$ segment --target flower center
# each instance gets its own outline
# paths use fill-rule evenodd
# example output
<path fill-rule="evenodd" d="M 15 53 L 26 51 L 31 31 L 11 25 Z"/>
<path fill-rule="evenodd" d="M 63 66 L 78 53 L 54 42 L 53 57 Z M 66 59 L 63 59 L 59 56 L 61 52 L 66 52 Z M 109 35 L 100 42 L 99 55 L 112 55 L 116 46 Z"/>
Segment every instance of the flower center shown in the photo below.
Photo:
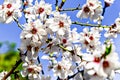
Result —
<path fill-rule="evenodd" d="M 88 6 L 87 6 L 85 7 L 84 7 L 83 11 L 86 13 L 88 13 L 90 10 Z"/>
<path fill-rule="evenodd" d="M 30 45 L 28 45 L 27 48 L 28 51 L 31 51 L 32 46 Z"/>
<path fill-rule="evenodd" d="M 58 63 L 57 68 L 58 70 L 62 70 L 62 68 Z"/>
<path fill-rule="evenodd" d="M 60 21 L 59 20 L 59 25 L 60 29 L 62 27 L 64 27 L 64 22 Z"/>
<path fill-rule="evenodd" d="M 34 69 L 32 68 L 28 68 L 28 70 L 27 68 L 28 72 L 33 73 L 34 71 Z"/>
<path fill-rule="evenodd" d="M 35 51 L 38 52 L 39 51 L 39 47 L 35 47 Z"/>
<path fill-rule="evenodd" d="M 37 33 L 37 29 L 35 28 L 34 27 L 31 31 L 32 34 L 36 34 Z"/>
<path fill-rule="evenodd" d="M 12 6 L 13 5 L 9 3 L 8 5 L 7 3 L 7 8 L 11 8 Z"/>
<path fill-rule="evenodd" d="M 84 42 L 85 45 L 88 45 L 89 43 L 86 39 Z"/>
<path fill-rule="evenodd" d="M 89 39 L 92 40 L 94 39 L 93 36 L 90 36 Z"/>
<path fill-rule="evenodd" d="M 94 60 L 94 62 L 99 63 L 100 62 L 100 58 L 99 57 L 95 57 Z"/>
<path fill-rule="evenodd" d="M 62 39 L 62 41 L 64 44 L 68 42 L 67 41 L 66 39 Z"/>
<path fill-rule="evenodd" d="M 9 17 L 11 16 L 13 12 L 9 11 L 6 13 L 8 18 Z"/>
<path fill-rule="evenodd" d="M 94 6 L 94 4 L 93 3 L 89 3 L 90 6 Z"/>
<path fill-rule="evenodd" d="M 44 13 L 44 8 L 39 7 L 41 8 L 38 9 L 38 12 L 40 15 L 43 11 Z"/>
<path fill-rule="evenodd" d="M 107 61 L 103 61 L 103 68 L 108 68 L 109 66 L 109 62 Z"/>

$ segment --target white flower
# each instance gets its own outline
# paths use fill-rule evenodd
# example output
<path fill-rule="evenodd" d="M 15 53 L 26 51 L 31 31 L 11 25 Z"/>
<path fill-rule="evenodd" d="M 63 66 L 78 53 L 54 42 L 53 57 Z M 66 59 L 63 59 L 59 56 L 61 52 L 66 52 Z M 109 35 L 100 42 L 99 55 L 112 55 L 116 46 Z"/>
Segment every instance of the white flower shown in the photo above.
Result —
<path fill-rule="evenodd" d="M 30 61 L 26 61 L 28 62 L 23 63 L 23 67 L 24 69 L 25 70 L 21 71 L 21 75 L 24 77 L 28 75 L 28 78 L 31 80 L 40 80 L 40 74 L 39 74 L 41 70 L 42 70 L 41 65 L 34 64 L 34 62 Z"/>
<path fill-rule="evenodd" d="M 58 36 L 63 35 L 65 35 L 66 32 L 70 30 L 70 28 L 71 22 L 70 17 L 69 17 L 65 14 L 61 14 L 58 12 L 53 12 L 53 18 L 48 19 L 46 22 L 46 24 L 47 24 L 49 29 L 53 32 L 56 32 Z"/>
<path fill-rule="evenodd" d="M 55 76 L 59 76 L 60 79 L 65 79 L 69 76 L 67 75 L 72 75 L 73 73 L 70 68 L 71 68 L 72 64 L 71 65 L 70 61 L 62 60 L 63 61 L 59 62 L 54 66 L 53 71 Z"/>
<path fill-rule="evenodd" d="M 44 18 L 45 20 L 47 16 L 51 14 L 52 10 L 51 4 L 47 3 L 46 4 L 44 0 L 41 0 L 39 3 L 38 0 L 36 0 L 35 3 L 34 7 L 36 14 L 36 15 L 40 15 L 40 18 L 43 22 Z"/>
<path fill-rule="evenodd" d="M 36 21 L 28 23 L 27 23 L 24 25 L 25 27 L 23 31 L 22 32 L 20 37 L 22 38 L 20 39 L 31 39 L 33 42 L 42 41 L 43 37 L 46 37 L 47 34 L 43 27 L 45 26 L 39 21 L 41 20 L 36 20 Z"/>
<path fill-rule="evenodd" d="M 79 11 L 76 16 L 79 18 L 89 18 L 95 22 L 101 23 L 99 22 L 104 18 L 101 16 L 102 12 L 102 6 L 100 1 L 98 0 L 93 0 L 95 1 L 91 0 L 87 0 L 86 4 L 83 5 L 82 10 Z"/>
<path fill-rule="evenodd" d="M 85 47 L 88 51 L 92 51 L 96 49 L 98 45 L 99 47 L 100 43 L 99 38 L 100 38 L 99 29 L 94 29 L 96 28 L 92 29 L 91 30 L 90 32 L 88 28 L 84 28 L 83 30 L 84 31 L 80 33 L 80 40 L 79 38 L 81 45 L 82 43 L 83 50 Z"/>
<path fill-rule="evenodd" d="M 68 41 L 71 41 L 69 42 L 75 43 L 79 42 L 80 35 L 79 34 L 77 31 L 77 28 L 75 28 L 70 32 L 69 36 Z"/>
<path fill-rule="evenodd" d="M 120 64 L 118 60 L 118 54 L 114 52 L 111 52 L 106 58 L 105 60 L 102 60 L 102 66 L 101 64 L 98 72 L 98 74 L 102 75 L 101 74 L 102 70 L 104 73 L 105 74 L 108 76 L 109 74 L 109 77 L 113 79 L 114 77 L 114 75 L 111 75 L 115 73 L 115 70 L 119 68 L 120 66 Z"/>
<path fill-rule="evenodd" d="M 79 18 L 88 18 L 90 16 L 91 12 L 88 6 L 85 4 L 84 6 L 83 4 L 82 10 L 79 11 L 76 16 Z"/>
<path fill-rule="evenodd" d="M 119 17 L 114 21 L 116 22 L 112 25 L 111 26 L 111 27 L 105 29 L 106 31 L 106 33 L 104 35 L 105 37 L 110 38 L 117 38 L 117 34 L 119 34 L 120 32 L 120 18 Z"/>
<path fill-rule="evenodd" d="M 104 46 L 100 49 L 95 51 L 91 54 L 84 54 L 83 56 L 83 60 L 87 61 L 86 66 L 85 64 L 85 68 L 87 72 L 87 75 L 88 73 L 91 77 L 92 75 L 92 79 L 96 77 L 97 78 L 102 78 L 100 79 L 104 78 L 102 79 L 109 77 L 111 79 L 115 78 L 114 77 L 115 70 L 119 68 L 120 66 L 120 64 L 118 60 L 118 55 L 115 51 L 114 53 L 114 45 L 111 46 L 111 49 L 109 54 L 106 53 L 106 49 L 108 48 L 105 48 L 109 46 L 107 45 L 105 46 Z M 110 43 L 109 47 L 110 49 L 110 45 L 111 45 Z"/>
<path fill-rule="evenodd" d="M 15 19 L 13 17 L 17 18 L 21 17 L 21 12 L 19 8 L 21 7 L 20 1 L 18 0 L 18 2 L 12 1 L 14 2 L 9 1 L 5 1 L 2 6 L 1 4 L 0 7 L 0 22 L 7 23 L 9 23 L 13 21 Z"/>
<path fill-rule="evenodd" d="M 34 11 L 34 7 L 27 7 L 29 8 L 25 8 L 24 13 L 25 13 L 25 17 L 27 20 L 27 22 L 32 22 L 32 20 L 35 20 L 36 16 L 35 12 Z"/>

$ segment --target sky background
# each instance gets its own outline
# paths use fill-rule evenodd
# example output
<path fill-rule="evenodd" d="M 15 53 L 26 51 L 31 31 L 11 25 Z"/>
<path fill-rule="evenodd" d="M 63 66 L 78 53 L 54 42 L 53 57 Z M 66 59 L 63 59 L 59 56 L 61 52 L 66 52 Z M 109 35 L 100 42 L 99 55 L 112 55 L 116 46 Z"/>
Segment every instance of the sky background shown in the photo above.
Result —
<path fill-rule="evenodd" d="M 17 48 L 19 48 L 20 44 L 20 36 L 19 38 L 21 31 L 21 29 L 16 26 L 18 25 L 14 22 L 13 22 L 9 24 L 6 24 L 0 23 L 0 42 L 4 42 L 6 41 L 13 42 L 17 44 Z M 105 14 L 104 13 L 104 18 L 102 22 L 103 25 L 110 25 L 114 23 L 115 19 L 119 16 L 120 8 L 120 0 L 115 0 L 114 4 L 112 4 L 112 6 L 107 8 Z M 63 5 L 63 9 L 70 8 L 75 8 L 80 4 L 81 7 L 86 1 L 87 0 L 66 0 L 66 2 L 64 6 Z M 120 35 L 118 35 L 118 38 L 114 39 L 114 42 L 116 46 L 116 51 L 117 51 L 120 57 Z M 71 12 L 67 12 L 67 14 L 71 17 L 72 21 L 80 21 L 81 23 L 81 20 L 77 18 L 76 17 L 76 13 L 79 11 L 75 11 Z M 47 2 L 54 5 L 52 5 L 53 9 L 54 10 L 55 10 L 55 6 L 54 3 L 55 5 L 55 0 L 44 0 Z M 1 50 L 0 48 L 0 53 L 4 52 L 6 49 L 4 46 Z M 18 19 L 20 20 L 20 23 L 24 23 L 25 20 L 22 18 Z M 120 75 L 117 75 L 117 77 L 115 77 L 115 80 L 120 80 L 117 78 L 120 78 Z M 74 25 L 70 26 L 73 28 L 73 27 L 80 27 L 78 26 Z M 78 29 L 78 33 L 79 32 L 83 30 L 80 28 Z M 5 0 L 0 0 L 0 4 L 3 4 L 1 3 Z M 88 20 L 82 20 L 82 22 L 86 22 Z M 61 0 L 57 0 L 60 2 L 61 2 Z M 104 0 L 99 0 L 103 2 Z M 101 38 L 101 40 L 103 39 L 105 38 Z M 105 5 L 103 3 L 101 4 Z"/>

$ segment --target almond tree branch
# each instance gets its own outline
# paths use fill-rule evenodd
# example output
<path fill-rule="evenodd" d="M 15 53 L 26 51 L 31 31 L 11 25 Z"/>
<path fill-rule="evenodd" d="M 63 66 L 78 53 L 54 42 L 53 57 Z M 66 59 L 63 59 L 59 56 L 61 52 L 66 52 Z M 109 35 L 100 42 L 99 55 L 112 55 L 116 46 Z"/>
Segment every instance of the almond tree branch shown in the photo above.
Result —
<path fill-rule="evenodd" d="M 59 6 L 58 9 L 58 11 L 60 11 L 65 3 L 66 1 L 67 0 L 62 0 L 62 1 Z"/>
<path fill-rule="evenodd" d="M 20 58 L 17 62 L 16 60 L 16 63 L 13 67 L 2 79 L 2 80 L 6 80 L 15 70 L 22 62 L 22 60 Z"/>
<path fill-rule="evenodd" d="M 58 0 L 56 0 L 55 6 L 57 7 L 58 5 Z"/>
<path fill-rule="evenodd" d="M 104 25 L 91 24 L 78 22 L 74 21 L 76 22 L 72 22 L 72 24 L 74 24 L 82 26 L 86 26 L 95 27 L 108 28 L 111 26 L 105 26 L 107 25 L 102 26 Z"/>
<path fill-rule="evenodd" d="M 14 16 L 13 18 L 16 23 L 17 23 L 18 27 L 22 29 L 23 31 L 23 28 L 21 24 L 19 23 L 18 18 L 17 20 Z"/>
<path fill-rule="evenodd" d="M 78 7 L 76 8 L 71 8 L 65 9 L 61 9 L 60 12 L 65 11 L 71 11 L 80 10 L 82 9 Z"/>
<path fill-rule="evenodd" d="M 56 0 L 55 6 L 57 11 L 58 11 L 58 0 Z"/>
<path fill-rule="evenodd" d="M 83 8 L 80 8 L 80 4 L 79 3 L 78 7 L 74 8 L 62 9 L 61 8 L 60 12 L 65 11 L 70 11 L 81 10 Z"/>
<path fill-rule="evenodd" d="M 13 72 L 14 74 L 15 69 L 22 63 L 21 57 L 17 62 L 16 60 L 16 63 L 13 67 L 2 79 L 2 80 L 6 80 Z M 20 53 L 20 55 L 23 53 L 20 49 L 18 49 Z"/>
<path fill-rule="evenodd" d="M 69 50 L 63 46 L 59 44 L 56 45 L 61 48 L 61 49 L 65 51 L 71 52 L 73 51 Z"/>

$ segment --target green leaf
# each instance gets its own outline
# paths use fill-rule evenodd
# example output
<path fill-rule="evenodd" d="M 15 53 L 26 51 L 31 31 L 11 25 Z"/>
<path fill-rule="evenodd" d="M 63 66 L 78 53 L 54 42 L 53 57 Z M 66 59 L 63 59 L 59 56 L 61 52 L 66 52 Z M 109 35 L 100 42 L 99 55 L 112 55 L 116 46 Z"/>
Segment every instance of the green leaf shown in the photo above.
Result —
<path fill-rule="evenodd" d="M 105 57 L 111 53 L 112 49 L 112 45 L 111 43 L 109 47 L 106 47 L 105 53 Z"/>

